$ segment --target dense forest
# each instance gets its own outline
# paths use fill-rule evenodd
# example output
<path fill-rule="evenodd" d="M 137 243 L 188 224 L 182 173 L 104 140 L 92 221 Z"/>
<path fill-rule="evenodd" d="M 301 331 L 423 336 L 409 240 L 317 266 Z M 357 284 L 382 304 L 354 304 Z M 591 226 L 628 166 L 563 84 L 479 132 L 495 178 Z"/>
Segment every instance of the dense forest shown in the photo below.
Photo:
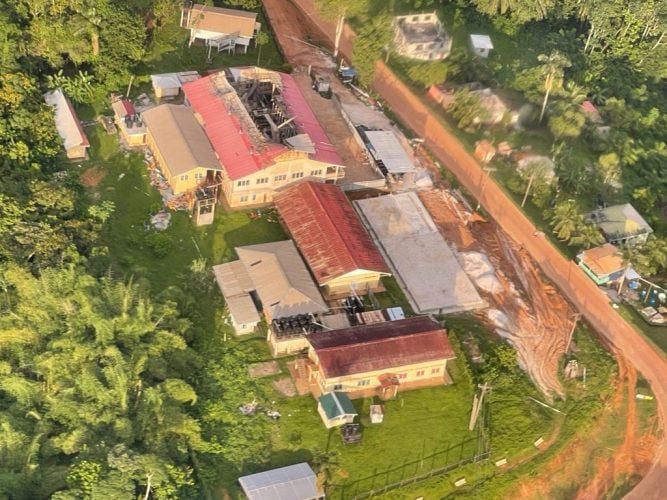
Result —
<path fill-rule="evenodd" d="M 192 409 L 198 399 L 197 375 L 207 368 L 205 357 L 191 343 L 198 318 L 191 312 L 189 283 L 153 297 L 143 276 L 121 278 L 109 270 L 104 258 L 110 250 L 98 238 L 117 207 L 109 202 L 90 203 L 83 190 L 76 167 L 65 161 L 51 111 L 41 96 L 50 88 L 61 86 L 77 105 L 104 101 L 109 92 L 124 88 L 132 76 L 144 74 L 143 58 L 167 19 L 177 19 L 181 0 L 18 0 L 0 5 L 0 498 L 172 498 L 201 497 L 193 472 L 196 454 L 216 454 L 232 466 L 267 452 L 261 433 L 253 442 L 253 423 L 212 404 L 196 412 Z M 424 82 L 442 77 L 452 81 L 499 80 L 521 91 L 539 106 L 545 100 L 544 74 L 552 74 L 553 87 L 546 119 L 558 138 L 560 154 L 567 155 L 573 140 L 586 136 L 573 109 L 567 96 L 581 92 L 598 104 L 611 130 L 605 141 L 595 141 L 596 170 L 576 169 L 560 175 L 565 190 L 588 196 L 593 179 L 622 177 L 624 192 L 655 224 L 667 197 L 667 38 L 667 0 L 477 0 L 450 2 L 411 1 L 402 7 L 422 9 L 450 5 L 464 18 L 485 16 L 496 29 L 518 38 L 537 40 L 547 59 L 519 63 L 509 69 L 478 65 L 463 54 L 454 54 L 445 64 L 413 72 Z M 363 68 L 380 55 L 387 41 L 385 17 L 380 16 L 361 30 L 357 64 Z M 206 383 L 232 400 L 247 387 L 235 382 L 246 377 L 241 360 L 216 372 L 208 371 Z M 358 18 L 400 1 L 331 0 L 325 3 Z M 646 264 L 657 272 L 667 265 L 664 237 L 653 237 L 655 250 Z M 202 431 L 207 419 L 234 427 L 235 432 L 213 438 Z M 225 5 L 257 9 L 257 0 L 226 0 Z M 194 269 L 192 279 L 204 280 Z"/>

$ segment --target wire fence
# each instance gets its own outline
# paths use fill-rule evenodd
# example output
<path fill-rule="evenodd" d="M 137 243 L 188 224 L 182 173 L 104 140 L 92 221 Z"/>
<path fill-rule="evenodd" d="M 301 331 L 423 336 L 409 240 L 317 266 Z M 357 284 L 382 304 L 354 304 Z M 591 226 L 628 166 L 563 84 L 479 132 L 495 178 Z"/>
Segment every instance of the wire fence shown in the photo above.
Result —
<path fill-rule="evenodd" d="M 449 472 L 467 464 L 479 462 L 488 458 L 490 452 L 488 442 L 483 436 L 478 434 L 477 436 L 453 445 L 445 449 L 426 455 L 423 448 L 421 453 L 414 459 L 410 460 L 406 459 L 402 464 L 380 471 L 376 471 L 371 475 L 352 482 L 341 484 L 333 484 L 328 494 L 328 498 L 344 500 L 362 500 L 384 492 L 428 479 L 435 476 Z"/>

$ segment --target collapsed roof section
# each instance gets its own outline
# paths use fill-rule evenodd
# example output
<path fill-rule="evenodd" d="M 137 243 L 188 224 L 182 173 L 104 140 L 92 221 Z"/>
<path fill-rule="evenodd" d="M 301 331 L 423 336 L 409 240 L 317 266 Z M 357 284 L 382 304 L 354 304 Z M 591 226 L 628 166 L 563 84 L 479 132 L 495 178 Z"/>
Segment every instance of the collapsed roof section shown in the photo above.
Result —
<path fill-rule="evenodd" d="M 298 151 L 314 160 L 333 165 L 342 165 L 342 161 L 291 75 L 253 67 L 228 69 L 182 86 L 187 102 L 202 119 L 205 131 L 231 179 L 235 180 L 261 170 L 275 163 L 279 157 L 291 151 Z"/>

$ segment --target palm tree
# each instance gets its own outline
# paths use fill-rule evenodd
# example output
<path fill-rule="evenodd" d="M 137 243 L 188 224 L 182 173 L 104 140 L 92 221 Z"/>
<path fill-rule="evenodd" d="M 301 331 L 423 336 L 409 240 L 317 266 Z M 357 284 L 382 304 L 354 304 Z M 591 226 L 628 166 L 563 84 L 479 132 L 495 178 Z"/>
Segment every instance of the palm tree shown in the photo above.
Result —
<path fill-rule="evenodd" d="M 587 223 L 583 223 L 576 229 L 576 233 L 570 238 L 569 244 L 573 246 L 579 246 L 587 249 L 599 245 L 605 241 L 603 236 L 598 228 L 595 224 Z"/>
<path fill-rule="evenodd" d="M 567 57 L 555 49 L 550 55 L 541 54 L 538 56 L 538 60 L 541 64 L 541 71 L 545 78 L 544 82 L 545 94 L 539 119 L 539 122 L 542 122 L 546 109 L 551 91 L 553 90 L 554 84 L 558 84 L 562 83 L 564 69 L 570 66 L 571 64 Z"/>
<path fill-rule="evenodd" d="M 550 221 L 554 233 L 560 241 L 569 241 L 583 223 L 583 217 L 580 212 L 578 205 L 575 200 L 570 199 L 556 204 L 553 210 Z"/>

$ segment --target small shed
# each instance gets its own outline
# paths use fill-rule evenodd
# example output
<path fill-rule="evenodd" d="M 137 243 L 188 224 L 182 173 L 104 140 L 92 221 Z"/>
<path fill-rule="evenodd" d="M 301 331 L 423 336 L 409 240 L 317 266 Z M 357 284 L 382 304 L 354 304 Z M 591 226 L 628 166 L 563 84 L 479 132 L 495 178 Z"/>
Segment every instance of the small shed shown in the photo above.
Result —
<path fill-rule="evenodd" d="M 491 39 L 488 35 L 478 34 L 470 34 L 469 37 L 471 47 L 475 55 L 480 56 L 478 57 L 488 58 L 490 52 L 494 47 Z"/>
<path fill-rule="evenodd" d="M 330 428 L 347 424 L 352 423 L 358 414 L 351 401 L 347 395 L 342 392 L 334 391 L 322 395 L 318 401 L 318 411 L 326 427 Z"/>
<path fill-rule="evenodd" d="M 151 80 L 155 95 L 158 99 L 178 96 L 183 84 L 199 79 L 200 75 L 195 71 L 184 71 L 182 72 L 168 73 L 151 75 Z"/>
<path fill-rule="evenodd" d="M 317 477 L 311 467 L 305 462 L 241 477 L 238 480 L 244 493 L 248 500 L 317 500 L 325 498 L 325 494 L 318 485 Z"/>

